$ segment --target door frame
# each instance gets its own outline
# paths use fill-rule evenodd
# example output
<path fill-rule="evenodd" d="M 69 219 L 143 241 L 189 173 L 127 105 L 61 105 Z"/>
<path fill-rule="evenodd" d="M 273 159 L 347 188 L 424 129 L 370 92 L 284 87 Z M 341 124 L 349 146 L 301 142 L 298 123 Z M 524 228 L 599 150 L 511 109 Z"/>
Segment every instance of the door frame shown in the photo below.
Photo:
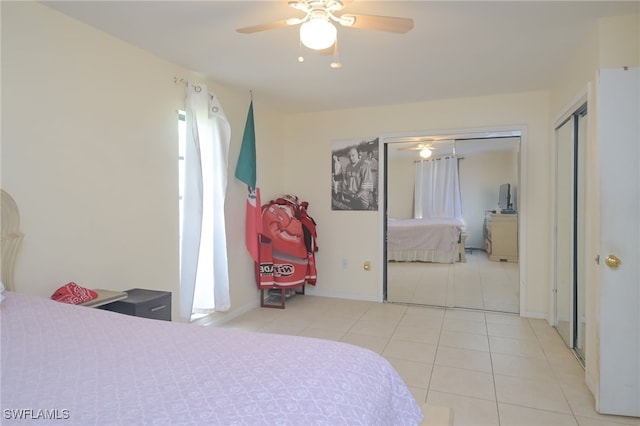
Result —
<path fill-rule="evenodd" d="M 527 278 L 525 273 L 527 264 L 527 234 L 526 230 L 528 206 L 527 158 L 528 148 L 528 125 L 512 125 L 510 126 L 491 126 L 479 128 L 467 128 L 436 130 L 428 130 L 417 132 L 404 132 L 388 133 L 379 135 L 379 143 L 382 145 L 379 150 L 380 156 L 383 166 L 379 175 L 379 205 L 383 207 L 378 210 L 378 214 L 380 234 L 379 245 L 381 249 L 379 253 L 379 261 L 382 266 L 380 270 L 378 294 L 382 295 L 383 301 L 386 301 L 386 281 L 387 275 L 386 252 L 386 212 L 387 192 L 386 183 L 387 146 L 393 139 L 444 136 L 455 136 L 464 135 L 468 137 L 484 138 L 508 135 L 520 137 L 518 176 L 519 181 L 518 188 L 518 254 L 520 303 L 519 304 L 519 316 L 529 316 L 526 309 L 527 303 Z"/>

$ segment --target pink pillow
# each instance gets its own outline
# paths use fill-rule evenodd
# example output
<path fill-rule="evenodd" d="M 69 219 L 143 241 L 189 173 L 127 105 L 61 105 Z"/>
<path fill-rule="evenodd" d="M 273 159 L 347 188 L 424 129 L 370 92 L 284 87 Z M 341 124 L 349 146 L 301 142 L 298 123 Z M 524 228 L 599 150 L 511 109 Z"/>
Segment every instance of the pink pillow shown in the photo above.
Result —
<path fill-rule="evenodd" d="M 75 282 L 70 282 L 56 290 L 51 297 L 51 299 L 64 303 L 75 304 L 80 304 L 94 299 L 98 297 L 98 295 L 95 291 L 79 286 Z"/>

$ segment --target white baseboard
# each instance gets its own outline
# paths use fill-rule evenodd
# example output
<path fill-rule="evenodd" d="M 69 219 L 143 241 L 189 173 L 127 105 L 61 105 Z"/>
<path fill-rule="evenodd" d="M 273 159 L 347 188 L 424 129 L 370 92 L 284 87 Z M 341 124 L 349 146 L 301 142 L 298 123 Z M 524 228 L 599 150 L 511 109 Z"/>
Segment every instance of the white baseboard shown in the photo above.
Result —
<path fill-rule="evenodd" d="M 546 313 L 536 312 L 531 312 L 527 311 L 520 314 L 521 318 L 522 317 L 537 319 L 543 319 L 547 320 L 547 315 Z"/>
<path fill-rule="evenodd" d="M 594 399 L 596 399 L 597 391 L 597 385 L 595 377 L 594 377 L 590 374 L 586 373 L 585 376 L 585 383 L 587 387 L 590 391 L 594 397 Z"/>
<path fill-rule="evenodd" d="M 327 292 L 321 290 L 315 289 L 307 285 L 305 289 L 305 294 L 307 295 L 323 297 L 363 301 L 378 302 L 382 302 L 382 296 L 368 296 L 356 294 L 346 293 Z"/>
<path fill-rule="evenodd" d="M 215 326 L 223 324 L 248 312 L 260 306 L 258 299 L 255 302 L 247 304 L 243 306 L 233 310 L 227 314 L 220 316 L 220 313 L 213 313 L 197 320 L 192 322 L 192 324 L 204 326 Z"/>

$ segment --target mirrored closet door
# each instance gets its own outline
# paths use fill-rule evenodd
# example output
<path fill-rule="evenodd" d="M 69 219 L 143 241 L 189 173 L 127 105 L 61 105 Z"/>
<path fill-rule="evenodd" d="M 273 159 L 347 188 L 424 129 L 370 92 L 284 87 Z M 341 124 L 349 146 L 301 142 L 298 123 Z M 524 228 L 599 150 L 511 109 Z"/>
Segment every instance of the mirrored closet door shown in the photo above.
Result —
<path fill-rule="evenodd" d="M 584 363 L 585 333 L 585 279 L 581 272 L 585 270 L 584 235 L 584 175 L 585 163 L 587 110 L 586 104 L 572 114 L 555 129 L 555 184 L 554 263 L 555 327 L 567 345 L 574 350 L 579 359 Z"/>
<path fill-rule="evenodd" d="M 475 309 L 500 312 L 519 313 L 520 299 L 518 228 L 519 149 L 520 133 L 507 132 L 503 134 L 483 134 L 388 138 L 385 142 L 386 155 L 385 190 L 385 243 L 386 249 L 385 298 L 390 302 Z"/>

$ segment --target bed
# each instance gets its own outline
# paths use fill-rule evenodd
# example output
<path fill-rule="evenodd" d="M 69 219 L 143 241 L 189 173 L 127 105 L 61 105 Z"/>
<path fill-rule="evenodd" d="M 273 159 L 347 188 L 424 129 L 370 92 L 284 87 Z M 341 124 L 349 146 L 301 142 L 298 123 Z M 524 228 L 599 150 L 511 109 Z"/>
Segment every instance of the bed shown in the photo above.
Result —
<path fill-rule="evenodd" d="M 387 260 L 401 262 L 415 262 L 452 263 L 465 261 L 464 242 L 466 235 L 463 222 L 456 219 L 396 219 L 390 218 L 387 222 Z"/>
<path fill-rule="evenodd" d="M 4 422 L 21 416 L 40 424 L 36 416 L 50 415 L 68 419 L 65 424 L 254 425 L 358 425 L 418 425 L 422 417 L 421 409 L 402 380 L 386 359 L 369 350 L 343 343 L 303 337 L 267 334 L 217 327 L 209 327 L 135 317 L 98 309 L 60 303 L 48 299 L 6 291 L 1 306 L 2 384 L 2 405 Z M 6 410 L 30 409 L 30 413 L 9 411 L 9 420 Z"/>
<path fill-rule="evenodd" d="M 0 293 L 0 323 L 2 424 L 40 424 L 104 425 L 419 425 L 423 416 L 422 410 L 397 372 L 385 358 L 367 349 L 344 343 L 304 337 L 257 333 L 237 329 L 153 320 L 94 308 L 57 302 L 50 299 L 7 290 Z"/>

